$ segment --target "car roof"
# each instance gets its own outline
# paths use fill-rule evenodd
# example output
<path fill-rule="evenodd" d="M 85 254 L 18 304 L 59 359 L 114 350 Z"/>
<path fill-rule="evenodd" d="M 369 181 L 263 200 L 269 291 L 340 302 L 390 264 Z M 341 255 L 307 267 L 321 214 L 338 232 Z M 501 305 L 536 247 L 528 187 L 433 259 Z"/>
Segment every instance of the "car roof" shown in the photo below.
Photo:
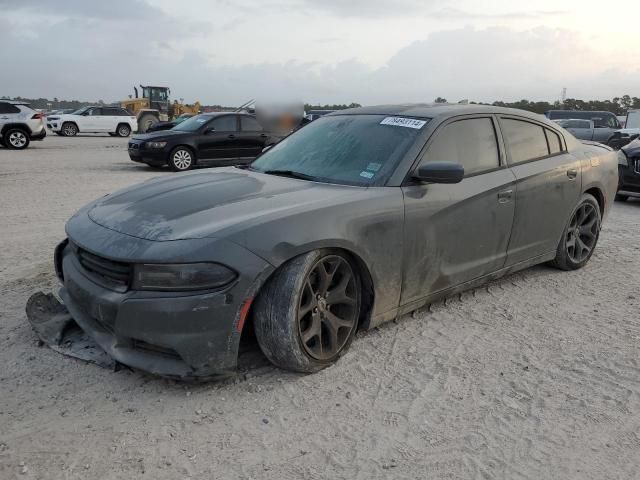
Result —
<path fill-rule="evenodd" d="M 10 100 L 9 100 L 4 99 L 0 100 L 1 103 L 6 103 L 15 105 L 19 105 L 30 106 L 30 103 L 24 101 Z"/>
<path fill-rule="evenodd" d="M 490 114 L 517 115 L 523 117 L 527 117 L 539 121 L 548 121 L 548 119 L 541 114 L 518 109 L 485 105 L 441 104 L 397 104 L 395 105 L 383 105 L 362 107 L 350 109 L 340 110 L 326 115 L 326 116 L 345 115 L 367 114 L 429 118 L 444 117 L 472 114 Z"/>

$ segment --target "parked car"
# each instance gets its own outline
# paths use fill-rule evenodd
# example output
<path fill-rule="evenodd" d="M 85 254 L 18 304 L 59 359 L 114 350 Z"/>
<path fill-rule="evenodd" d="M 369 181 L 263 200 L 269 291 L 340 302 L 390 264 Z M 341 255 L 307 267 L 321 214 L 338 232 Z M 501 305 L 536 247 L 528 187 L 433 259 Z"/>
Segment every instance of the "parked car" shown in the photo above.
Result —
<path fill-rule="evenodd" d="M 129 141 L 128 150 L 131 160 L 158 167 L 168 165 L 175 171 L 186 171 L 197 165 L 221 166 L 248 163 L 261 153 L 264 148 L 277 142 L 280 138 L 264 130 L 254 116 L 248 114 L 219 112 L 201 114 L 186 120 L 170 130 L 149 133 L 135 136 Z"/>
<path fill-rule="evenodd" d="M 41 140 L 46 137 L 45 116 L 31 108 L 28 103 L 0 100 L 0 144 L 10 149 L 20 150 L 28 147 L 31 141 Z"/>
<path fill-rule="evenodd" d="M 172 121 L 162 122 L 158 122 L 148 127 L 146 133 L 158 131 L 170 130 L 177 125 L 190 118 L 194 116 L 191 114 L 182 114 Z"/>
<path fill-rule="evenodd" d="M 209 377 L 234 371 L 242 330 L 252 328 L 265 355 L 277 366 L 301 372 L 314 372 L 336 361 L 350 345 L 356 330 L 372 328 L 422 306 L 534 264 L 548 262 L 565 271 L 581 268 L 590 260 L 617 189 L 616 153 L 604 145 L 580 142 L 556 124 L 530 112 L 487 106 L 399 106 L 364 107 L 333 113 L 307 125 L 262 154 L 250 166 L 200 171 L 155 179 L 96 200 L 76 213 L 66 224 L 67 239 L 57 247 L 55 258 L 64 306 L 49 309 L 62 329 L 62 317 L 75 322 L 118 362 L 158 374 L 180 378 Z M 26 311 L 35 329 L 55 334 L 50 322 L 33 301 Z M 225 118 L 199 116 L 181 124 L 204 124 Z"/>
<path fill-rule="evenodd" d="M 630 194 L 640 194 L 640 138 L 635 140 L 622 148 L 618 151 L 618 167 L 619 179 L 617 191 L 616 200 L 621 201 L 625 201 L 629 198 Z"/>
<path fill-rule="evenodd" d="M 561 126 L 573 134 L 577 139 L 593 141 L 594 137 L 595 127 L 593 120 L 579 119 L 559 119 L 554 121 Z"/>
<path fill-rule="evenodd" d="M 47 127 L 58 135 L 71 137 L 81 133 L 108 133 L 113 136 L 128 137 L 133 131 L 137 130 L 137 118 L 125 109 L 120 107 L 98 106 L 88 106 L 79 109 L 70 114 L 56 115 L 47 117 Z"/>
<path fill-rule="evenodd" d="M 590 111 L 568 110 L 551 110 L 544 113 L 550 120 L 558 120 L 562 119 L 571 120 L 579 119 L 592 121 L 594 125 L 593 134 L 591 140 L 601 143 L 607 144 L 613 133 L 621 128 L 617 118 L 613 113 L 605 111 Z"/>

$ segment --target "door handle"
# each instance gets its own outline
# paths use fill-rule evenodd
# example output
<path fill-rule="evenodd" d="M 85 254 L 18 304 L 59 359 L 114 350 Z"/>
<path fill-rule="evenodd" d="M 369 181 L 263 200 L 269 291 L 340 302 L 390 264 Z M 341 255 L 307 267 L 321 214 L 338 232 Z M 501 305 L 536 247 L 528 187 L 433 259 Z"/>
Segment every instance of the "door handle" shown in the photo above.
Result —
<path fill-rule="evenodd" d="M 513 194 L 513 190 L 509 189 L 511 190 L 507 190 L 499 192 L 498 193 L 498 199 L 499 203 L 508 203 L 512 198 Z"/>
<path fill-rule="evenodd" d="M 263 133 L 259 135 L 261 136 L 259 137 L 263 138 L 267 138 L 267 134 Z"/>
<path fill-rule="evenodd" d="M 568 169 L 566 173 L 568 178 L 571 180 L 575 179 L 577 177 L 578 173 L 577 169 Z"/>
<path fill-rule="evenodd" d="M 234 134 L 232 134 L 228 135 L 229 140 L 230 139 L 232 139 L 236 138 Z"/>

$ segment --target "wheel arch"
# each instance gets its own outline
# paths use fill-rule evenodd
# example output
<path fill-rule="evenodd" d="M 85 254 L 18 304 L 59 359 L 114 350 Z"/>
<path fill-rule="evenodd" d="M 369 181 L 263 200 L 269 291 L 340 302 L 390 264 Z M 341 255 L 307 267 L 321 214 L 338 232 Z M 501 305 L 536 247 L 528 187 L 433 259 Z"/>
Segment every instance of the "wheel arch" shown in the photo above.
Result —
<path fill-rule="evenodd" d="M 331 251 L 335 253 L 341 253 L 351 260 L 355 268 L 361 282 L 362 296 L 362 306 L 358 323 L 357 330 L 369 330 L 375 299 L 375 291 L 373 279 L 370 270 L 362 256 L 352 249 L 341 246 L 323 245 L 310 247 L 299 251 L 280 262 L 276 267 L 272 269 L 266 274 L 261 275 L 257 280 L 253 289 L 252 302 L 247 316 L 250 320 L 245 328 L 253 329 L 253 320 L 255 300 L 266 285 L 281 268 L 295 258 L 313 251 L 322 249 Z"/>
<path fill-rule="evenodd" d="M 30 136 L 31 136 L 33 132 L 27 124 L 15 122 L 11 122 L 13 123 L 8 123 L 2 126 L 2 128 L 0 131 L 0 135 L 4 135 L 5 132 L 9 130 L 14 128 L 23 130 Z"/>
<path fill-rule="evenodd" d="M 606 202 L 605 197 L 603 191 L 599 187 L 593 186 L 584 191 L 585 194 L 589 194 L 593 196 L 596 200 L 598 204 L 600 211 L 601 217 L 604 217 Z"/>

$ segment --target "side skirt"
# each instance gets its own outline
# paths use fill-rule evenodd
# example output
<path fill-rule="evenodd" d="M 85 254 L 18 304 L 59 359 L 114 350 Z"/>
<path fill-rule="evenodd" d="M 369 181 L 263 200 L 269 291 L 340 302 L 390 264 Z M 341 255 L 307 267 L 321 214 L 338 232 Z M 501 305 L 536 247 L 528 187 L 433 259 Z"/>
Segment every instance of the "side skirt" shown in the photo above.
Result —
<path fill-rule="evenodd" d="M 482 276 L 459 285 L 435 292 L 420 299 L 401 306 L 396 309 L 377 315 L 371 320 L 369 329 L 375 327 L 381 324 L 418 309 L 425 305 L 430 304 L 442 299 L 482 285 L 486 283 L 527 268 L 553 260 L 557 252 L 553 251 L 499 270 L 488 275 Z"/>

